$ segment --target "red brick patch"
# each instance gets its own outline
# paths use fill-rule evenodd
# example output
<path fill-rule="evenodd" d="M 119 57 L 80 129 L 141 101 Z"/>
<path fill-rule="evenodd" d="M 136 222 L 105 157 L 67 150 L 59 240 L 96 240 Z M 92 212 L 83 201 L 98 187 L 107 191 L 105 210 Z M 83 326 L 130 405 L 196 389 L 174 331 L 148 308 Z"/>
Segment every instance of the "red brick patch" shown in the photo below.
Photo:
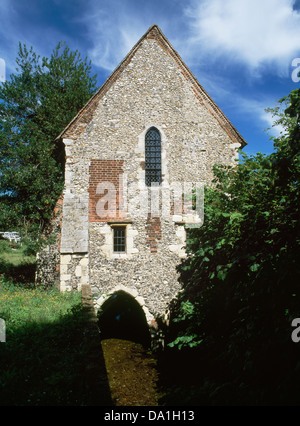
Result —
<path fill-rule="evenodd" d="M 123 193 L 123 160 L 99 159 L 92 159 L 91 162 L 89 172 L 89 222 L 105 222 L 109 220 L 120 219 L 124 218 Z"/>

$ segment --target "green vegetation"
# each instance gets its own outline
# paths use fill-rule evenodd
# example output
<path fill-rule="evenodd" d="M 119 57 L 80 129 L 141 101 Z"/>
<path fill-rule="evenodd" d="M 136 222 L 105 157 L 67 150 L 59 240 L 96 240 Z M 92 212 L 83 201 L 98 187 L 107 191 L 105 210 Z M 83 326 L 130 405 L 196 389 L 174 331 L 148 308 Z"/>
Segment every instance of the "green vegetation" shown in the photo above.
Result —
<path fill-rule="evenodd" d="M 21 285 L 13 284 L 0 277 L 0 318 L 4 319 L 6 324 L 6 343 L 0 343 L 1 368 L 0 373 L 0 404 L 20 406 L 29 405 L 86 405 L 86 394 L 84 390 L 84 352 L 82 344 L 83 340 L 83 319 L 81 309 L 80 293 L 71 293 L 63 294 L 56 290 L 46 291 L 41 289 L 25 287 Z"/>
<path fill-rule="evenodd" d="M 22 262 L 35 263 L 35 256 L 28 255 L 27 250 L 27 246 L 21 243 L 9 242 L 8 240 L 0 239 L 0 258 L 3 262 L 10 263 L 15 266 L 19 266 Z"/>
<path fill-rule="evenodd" d="M 71 293 L 63 294 L 55 289 L 48 291 L 34 286 L 35 256 L 28 256 L 26 243 L 18 244 L 4 240 L 0 240 L 0 317 L 5 321 L 6 329 L 6 343 L 0 343 L 0 357 L 1 361 L 0 380 L 0 405 L 65 405 L 84 402 L 76 390 L 82 381 L 79 370 L 82 369 L 82 364 L 81 303 L 80 293 Z"/>
<path fill-rule="evenodd" d="M 188 258 L 179 268 L 183 289 L 172 309 L 172 324 L 169 336 L 170 347 L 176 348 L 175 355 L 186 353 L 190 370 L 184 377 L 194 377 L 187 400 L 192 403 L 219 404 L 300 404 L 300 346 L 291 340 L 291 321 L 300 316 L 300 266 L 299 262 L 300 248 L 299 232 L 300 192 L 299 182 L 300 160 L 300 88 L 282 100 L 280 105 L 286 108 L 281 114 L 279 108 L 273 111 L 286 132 L 274 140 L 275 152 L 268 156 L 259 153 L 249 157 L 241 152 L 242 160 L 236 167 L 215 166 L 215 178 L 212 186 L 205 190 L 205 218 L 203 227 L 188 232 Z M 181 402 L 183 397 L 181 388 Z"/>
<path fill-rule="evenodd" d="M 18 230 L 22 237 L 22 246 L 0 239 L 0 317 L 6 321 L 7 343 L 0 343 L 1 370 L 0 375 L 0 405 L 82 405 L 86 403 L 83 381 L 83 318 L 79 293 L 60 294 L 57 290 L 46 291 L 34 287 L 35 265 L 35 254 L 47 232 L 47 228 L 63 186 L 64 149 L 56 143 L 55 139 L 95 91 L 96 76 L 91 76 L 91 66 L 87 59 L 82 59 L 78 51 L 72 52 L 63 43 L 59 43 L 49 58 L 41 58 L 30 48 L 20 44 L 16 62 L 18 67 L 8 80 L 0 85 L 0 229 L 4 231 Z"/>
<path fill-rule="evenodd" d="M 10 242 L 4 239 L 0 239 L 0 272 L 6 279 L 16 283 L 22 282 L 23 283 L 29 283 L 34 282 L 36 265 L 36 257 L 30 253 L 31 251 L 26 243 L 20 243 Z"/>
<path fill-rule="evenodd" d="M 0 85 L 0 201 L 1 205 L 0 216 L 0 228 L 4 231 L 16 229 L 31 240 L 32 249 L 37 250 L 39 243 L 39 238 L 46 229 L 53 212 L 54 207 L 63 187 L 63 178 L 64 156 L 63 148 L 55 140 L 95 91 L 96 81 L 96 76 L 91 77 L 91 66 L 87 59 L 82 59 L 78 51 L 72 52 L 63 43 L 59 43 L 52 53 L 50 58 L 41 58 L 34 52 L 32 47 L 28 50 L 26 46 L 20 43 L 18 55 L 16 59 L 17 67 L 16 74 L 12 74 L 8 80 Z"/>
<path fill-rule="evenodd" d="M 274 113 L 285 132 L 273 140 L 275 152 L 267 156 L 260 153 L 249 157 L 241 152 L 242 161 L 234 167 L 215 165 L 215 178 L 211 186 L 205 189 L 205 218 L 203 227 L 188 232 L 187 249 L 189 255 L 179 268 L 183 289 L 171 308 L 171 325 L 168 331 L 169 350 L 159 358 L 161 384 L 165 394 L 164 403 L 171 405 L 228 405 L 245 404 L 300 405 L 300 344 L 292 341 L 292 319 L 300 317 L 300 252 L 299 229 L 300 195 L 299 190 L 300 154 L 300 89 L 296 89 L 281 101 Z M 18 73 L 0 86 L 0 228 L 4 230 L 13 227 L 29 237 L 22 247 L 0 240 L 0 316 L 6 323 L 6 343 L 0 343 L 0 405 L 88 405 L 83 371 L 86 354 L 84 344 L 84 319 L 79 292 L 63 294 L 54 289 L 47 291 L 33 286 L 35 263 L 34 253 L 53 213 L 53 208 L 62 188 L 63 157 L 60 147 L 54 144 L 54 140 L 92 94 L 95 88 L 95 77 L 90 77 L 91 65 L 59 44 L 50 59 L 38 57 L 34 52 L 21 45 L 17 59 Z"/>

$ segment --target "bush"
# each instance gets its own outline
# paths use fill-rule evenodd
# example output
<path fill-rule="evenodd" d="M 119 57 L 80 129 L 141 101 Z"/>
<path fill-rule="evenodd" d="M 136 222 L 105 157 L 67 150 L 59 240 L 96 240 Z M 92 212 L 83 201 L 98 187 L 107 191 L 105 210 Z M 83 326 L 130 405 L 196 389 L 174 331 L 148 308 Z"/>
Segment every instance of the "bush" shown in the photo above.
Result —
<path fill-rule="evenodd" d="M 235 398 L 244 403 L 299 403 L 300 363 L 300 348 L 291 341 L 291 322 L 300 313 L 300 295 L 298 289 L 300 277 L 299 257 L 300 253 L 299 225 L 300 199 L 299 183 L 300 151 L 299 125 L 294 119 L 292 105 L 300 106 L 294 95 L 288 98 L 289 107 L 284 116 L 287 133 L 274 141 L 275 152 L 268 156 L 259 154 L 249 157 L 241 153 L 243 161 L 235 167 L 215 166 L 213 187 L 206 188 L 204 226 L 189 232 L 187 243 L 188 257 L 179 268 L 183 289 L 172 309 L 172 324 L 169 336 L 171 346 L 178 348 L 196 348 L 203 359 L 209 354 L 212 368 L 206 372 L 206 380 L 211 386 L 211 401 L 220 401 L 221 395 L 225 395 L 230 383 L 232 403 L 236 402 Z M 219 370 L 226 371 L 226 378 Z M 300 100 L 300 89 L 296 95 Z"/>
<path fill-rule="evenodd" d="M 9 249 L 10 247 L 7 240 L 3 239 L 0 235 L 0 254 L 3 253 Z"/>

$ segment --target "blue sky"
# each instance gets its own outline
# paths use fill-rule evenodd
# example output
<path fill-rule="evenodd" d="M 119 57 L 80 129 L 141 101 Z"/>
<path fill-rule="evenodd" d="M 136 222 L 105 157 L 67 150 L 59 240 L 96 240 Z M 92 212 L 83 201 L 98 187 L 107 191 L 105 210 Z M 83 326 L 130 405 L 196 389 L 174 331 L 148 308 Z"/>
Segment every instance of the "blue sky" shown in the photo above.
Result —
<path fill-rule="evenodd" d="M 139 39 L 154 22 L 158 25 L 201 84 L 249 144 L 244 150 L 251 155 L 259 151 L 268 154 L 273 150 L 270 134 L 275 135 L 281 130 L 273 128 L 268 134 L 265 130 L 271 127 L 272 117 L 265 112 L 265 108 L 275 106 L 279 99 L 298 87 L 300 83 L 291 77 L 300 64 L 300 0 L 102 0 L 0 0 L 0 59 L 5 62 L 5 72 L 7 80 L 14 70 L 19 41 L 34 49 L 40 56 L 49 56 L 59 41 L 65 41 L 72 50 L 78 49 L 83 57 L 90 58 L 100 86 Z"/>

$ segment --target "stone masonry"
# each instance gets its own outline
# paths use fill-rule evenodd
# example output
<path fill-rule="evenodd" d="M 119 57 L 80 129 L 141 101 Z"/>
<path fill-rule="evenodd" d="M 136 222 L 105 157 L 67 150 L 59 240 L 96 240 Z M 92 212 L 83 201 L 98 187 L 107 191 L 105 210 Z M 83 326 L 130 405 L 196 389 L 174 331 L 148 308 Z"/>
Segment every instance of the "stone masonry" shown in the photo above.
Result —
<path fill-rule="evenodd" d="M 189 211 L 177 210 L 172 196 L 167 204 L 165 194 L 174 194 L 170 189 L 178 188 L 179 194 L 185 183 L 197 183 L 208 184 L 213 178 L 212 168 L 215 163 L 234 164 L 237 157 L 236 148 L 246 146 L 244 140 L 198 82 L 158 27 L 154 24 L 133 48 L 104 84 L 59 136 L 65 147 L 65 184 L 60 230 L 56 251 L 53 280 L 57 281 L 61 290 L 80 289 L 83 284 L 90 284 L 96 310 L 114 292 L 122 290 L 132 295 L 141 304 L 149 323 L 166 311 L 168 304 L 180 289 L 176 267 L 185 255 L 186 224 L 201 224 L 201 220 Z M 160 186 L 150 188 L 145 185 L 145 139 L 147 131 L 153 127 L 159 132 L 161 143 L 161 169 L 162 181 Z M 121 253 L 114 251 L 114 233 L 117 226 L 124 227 L 126 236 L 126 250 Z M 47 261 L 47 251 L 39 256 Z M 180 203 L 181 195 L 175 199 Z"/>

